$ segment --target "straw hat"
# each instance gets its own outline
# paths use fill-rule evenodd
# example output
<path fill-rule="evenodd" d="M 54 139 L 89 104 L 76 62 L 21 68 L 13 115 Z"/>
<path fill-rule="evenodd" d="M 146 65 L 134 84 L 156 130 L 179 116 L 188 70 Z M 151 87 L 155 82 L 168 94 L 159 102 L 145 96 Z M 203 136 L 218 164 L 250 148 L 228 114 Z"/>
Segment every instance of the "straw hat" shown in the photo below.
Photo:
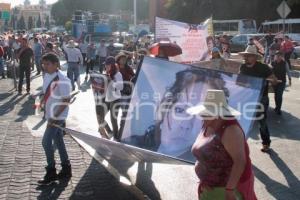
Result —
<path fill-rule="evenodd" d="M 239 52 L 240 55 L 255 55 L 259 57 L 262 57 L 262 55 L 258 53 L 257 49 L 255 45 L 248 45 L 245 51 L 243 52 Z"/>
<path fill-rule="evenodd" d="M 67 45 L 68 48 L 75 48 L 78 44 L 73 41 L 75 40 L 70 40 Z"/>
<path fill-rule="evenodd" d="M 214 117 L 218 116 L 223 117 L 233 117 L 241 115 L 241 113 L 236 110 L 228 105 L 226 100 L 224 91 L 220 90 L 208 90 L 207 93 L 206 97 L 204 102 L 191 108 L 187 109 L 187 113 L 191 115 L 211 116 Z"/>
<path fill-rule="evenodd" d="M 115 58 L 116 62 L 119 62 L 121 58 L 126 58 L 127 60 L 127 56 L 124 52 L 120 52 Z"/>

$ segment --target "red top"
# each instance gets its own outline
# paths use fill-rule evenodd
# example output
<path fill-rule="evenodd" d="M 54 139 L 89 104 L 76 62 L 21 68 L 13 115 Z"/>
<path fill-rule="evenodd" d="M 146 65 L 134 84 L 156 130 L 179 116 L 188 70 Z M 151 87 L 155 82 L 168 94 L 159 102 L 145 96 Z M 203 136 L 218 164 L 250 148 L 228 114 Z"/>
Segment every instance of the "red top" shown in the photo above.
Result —
<path fill-rule="evenodd" d="M 222 143 L 222 137 L 224 133 L 226 128 L 232 125 L 236 125 L 240 127 L 239 123 L 235 120 L 225 120 L 223 125 L 220 129 L 216 131 L 215 135 L 207 137 L 205 137 L 206 130 L 205 129 L 201 140 L 197 140 L 192 149 L 192 154 L 196 157 L 197 161 L 195 168 L 196 173 L 200 180 L 201 186 L 216 187 L 226 187 L 231 171 L 233 163 L 232 159 Z M 245 146 L 246 166 L 243 173 L 240 178 L 239 185 L 251 179 L 251 176 L 253 176 L 250 157 L 249 154 L 249 148 L 245 138 Z"/>
<path fill-rule="evenodd" d="M 288 53 L 293 51 L 294 46 L 292 42 L 288 40 L 289 41 L 286 41 L 282 42 L 281 46 L 281 50 L 285 53 Z"/>

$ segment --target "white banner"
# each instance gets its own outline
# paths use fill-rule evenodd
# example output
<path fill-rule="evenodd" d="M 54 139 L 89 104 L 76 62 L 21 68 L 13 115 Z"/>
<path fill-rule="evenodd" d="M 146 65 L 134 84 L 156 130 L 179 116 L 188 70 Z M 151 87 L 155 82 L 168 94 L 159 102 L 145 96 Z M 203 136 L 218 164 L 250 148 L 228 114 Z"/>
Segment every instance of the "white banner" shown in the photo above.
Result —
<path fill-rule="evenodd" d="M 206 39 L 208 36 L 208 26 L 204 25 L 190 24 L 156 17 L 155 38 L 157 42 L 162 41 L 170 41 L 175 43 L 179 45 L 182 49 L 182 54 L 178 56 L 169 58 L 172 61 L 183 63 L 192 63 L 201 61 L 208 60 L 209 57 L 207 44 Z"/>

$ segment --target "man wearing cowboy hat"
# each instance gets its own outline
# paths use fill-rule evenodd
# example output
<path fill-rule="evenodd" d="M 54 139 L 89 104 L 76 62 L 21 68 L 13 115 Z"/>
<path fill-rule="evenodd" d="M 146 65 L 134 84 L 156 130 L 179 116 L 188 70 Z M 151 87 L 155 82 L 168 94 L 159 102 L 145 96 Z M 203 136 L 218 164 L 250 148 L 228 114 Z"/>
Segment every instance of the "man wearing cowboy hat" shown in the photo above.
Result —
<path fill-rule="evenodd" d="M 74 82 L 76 81 L 78 86 L 78 90 L 80 87 L 80 63 L 82 66 L 83 62 L 83 58 L 81 53 L 79 49 L 75 47 L 78 45 L 72 40 L 70 40 L 64 49 L 67 58 L 68 66 L 67 75 L 71 82 L 73 90 L 75 90 L 75 86 Z"/>
<path fill-rule="evenodd" d="M 277 80 L 270 67 L 269 66 L 258 61 L 263 57 L 258 53 L 257 48 L 253 45 L 249 45 L 244 52 L 240 52 L 239 54 L 243 56 L 245 61 L 245 63 L 241 65 L 240 70 L 240 74 L 256 77 L 266 79 L 270 81 L 273 85 L 277 85 Z M 262 140 L 262 144 L 263 146 L 262 151 L 264 152 L 268 151 L 271 143 L 269 130 L 267 124 L 266 120 L 267 116 L 267 112 L 269 104 L 268 89 L 268 85 L 267 83 L 263 89 L 263 92 L 262 97 L 260 102 L 263 107 L 263 112 L 258 112 L 259 116 L 258 115 L 260 127 L 260 133 Z"/>

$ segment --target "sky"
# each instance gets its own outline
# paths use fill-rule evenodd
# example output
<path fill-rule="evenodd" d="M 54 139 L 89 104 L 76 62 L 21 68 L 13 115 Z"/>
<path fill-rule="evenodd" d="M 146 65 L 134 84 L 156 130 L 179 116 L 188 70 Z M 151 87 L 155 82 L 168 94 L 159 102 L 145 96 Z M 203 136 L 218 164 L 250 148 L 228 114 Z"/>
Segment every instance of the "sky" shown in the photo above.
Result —
<path fill-rule="evenodd" d="M 13 7 L 17 5 L 23 4 L 24 2 L 24 0 L 0 0 L 1 3 L 11 3 Z M 51 4 L 56 2 L 59 0 L 46 0 L 47 4 Z M 31 4 L 38 4 L 39 0 L 30 0 Z"/>

